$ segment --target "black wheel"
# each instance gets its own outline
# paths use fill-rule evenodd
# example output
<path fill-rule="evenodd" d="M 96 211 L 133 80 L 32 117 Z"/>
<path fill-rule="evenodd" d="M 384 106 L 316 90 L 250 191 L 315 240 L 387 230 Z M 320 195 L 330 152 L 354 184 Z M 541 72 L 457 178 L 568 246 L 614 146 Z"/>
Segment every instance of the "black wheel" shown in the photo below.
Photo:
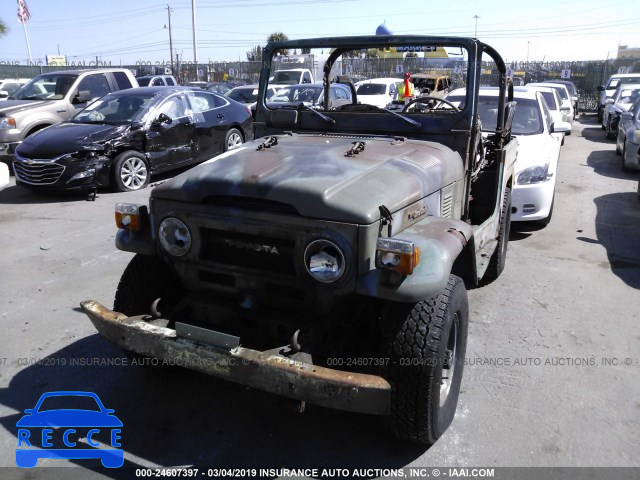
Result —
<path fill-rule="evenodd" d="M 612 129 L 612 124 L 611 117 L 609 117 L 606 127 L 606 132 L 605 134 L 607 139 L 611 139 L 614 138 L 614 137 Z"/>
<path fill-rule="evenodd" d="M 165 318 L 169 316 L 172 308 L 181 297 L 182 289 L 179 279 L 158 257 L 136 254 L 125 269 L 118 285 L 115 296 L 113 310 L 129 316 L 149 314 L 154 310 L 159 310 Z M 139 365 L 154 366 L 149 358 L 131 351 L 123 349 L 124 354 Z M 155 301 L 160 298 L 159 304 Z"/>
<path fill-rule="evenodd" d="M 498 244 L 490 259 L 488 267 L 482 280 L 482 284 L 485 285 L 497 279 L 505 268 L 506 258 L 511 222 L 511 188 L 507 187 L 504 194 L 502 206 L 502 212 L 500 220 L 500 230 L 498 240 Z"/>
<path fill-rule="evenodd" d="M 225 152 L 236 148 L 243 144 L 243 137 L 240 131 L 236 128 L 232 128 L 227 131 L 225 138 L 224 150 Z"/>
<path fill-rule="evenodd" d="M 179 300 L 182 291 L 180 281 L 173 271 L 156 256 L 136 254 L 132 259 L 123 273 L 117 288 L 114 301 L 114 310 L 128 316 L 150 314 L 152 310 L 153 303 L 160 297 L 161 302 L 158 308 L 163 315 Z"/>
<path fill-rule="evenodd" d="M 623 143 L 622 158 L 622 170 L 625 172 L 629 172 L 633 171 L 626 165 L 626 140 L 624 144 Z"/>
<path fill-rule="evenodd" d="M 115 157 L 112 168 L 114 185 L 115 189 L 122 192 L 126 191 L 137 190 L 144 188 L 148 185 L 150 178 L 150 170 L 146 158 L 138 152 L 134 151 L 125 151 Z"/>
<path fill-rule="evenodd" d="M 393 433 L 401 439 L 430 446 L 445 432 L 455 415 L 463 372 L 468 326 L 468 302 L 463 280 L 451 274 L 447 286 L 437 297 L 415 304 L 392 304 L 384 318 L 389 361 L 384 375 L 392 387 L 390 412 L 388 423 Z"/>

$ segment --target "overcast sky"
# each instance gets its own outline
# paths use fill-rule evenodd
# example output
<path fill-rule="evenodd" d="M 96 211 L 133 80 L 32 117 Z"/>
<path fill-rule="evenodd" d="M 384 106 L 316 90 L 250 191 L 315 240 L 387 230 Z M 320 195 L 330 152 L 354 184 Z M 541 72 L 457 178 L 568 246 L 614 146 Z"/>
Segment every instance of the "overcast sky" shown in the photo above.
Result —
<path fill-rule="evenodd" d="M 246 59 L 246 51 L 257 45 L 264 45 L 269 34 L 282 31 L 291 39 L 313 37 L 374 34 L 377 26 L 384 22 L 394 34 L 474 36 L 477 22 L 477 37 L 498 50 L 506 60 L 548 60 L 578 60 L 615 58 L 619 44 L 640 47 L 640 13 L 637 0 L 612 1 L 576 0 L 542 0 L 519 2 L 487 0 L 463 0 L 442 2 L 370 0 L 196 0 L 197 59 L 201 62 Z M 194 59 L 190 0 L 164 2 L 157 0 L 26 0 L 32 17 L 26 24 L 33 61 L 43 60 L 47 54 L 66 54 L 69 61 L 95 61 L 96 56 L 113 64 L 134 64 L 139 61 L 169 61 L 168 3 L 172 9 L 171 18 L 174 49 L 185 62 Z M 0 61 L 24 64 L 29 58 L 22 24 L 17 20 L 17 1 L 4 0 L 0 17 L 9 28 L 8 34 L 0 38 Z"/>

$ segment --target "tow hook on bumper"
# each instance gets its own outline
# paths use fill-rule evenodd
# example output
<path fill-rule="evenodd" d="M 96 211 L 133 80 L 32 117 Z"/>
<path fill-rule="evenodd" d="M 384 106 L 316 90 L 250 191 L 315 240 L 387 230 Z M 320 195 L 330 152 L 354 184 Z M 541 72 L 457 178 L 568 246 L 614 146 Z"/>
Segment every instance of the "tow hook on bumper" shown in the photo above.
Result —
<path fill-rule="evenodd" d="M 101 335 L 126 350 L 163 361 L 195 370 L 244 385 L 279 395 L 331 408 L 370 414 L 389 415 L 389 409 L 391 388 L 386 380 L 378 376 L 331 369 L 302 362 L 280 354 L 279 349 L 262 352 L 241 347 L 225 348 L 178 336 L 176 330 L 159 326 L 157 321 L 150 324 L 151 316 L 128 316 L 112 311 L 95 301 L 83 301 L 81 306 Z"/>

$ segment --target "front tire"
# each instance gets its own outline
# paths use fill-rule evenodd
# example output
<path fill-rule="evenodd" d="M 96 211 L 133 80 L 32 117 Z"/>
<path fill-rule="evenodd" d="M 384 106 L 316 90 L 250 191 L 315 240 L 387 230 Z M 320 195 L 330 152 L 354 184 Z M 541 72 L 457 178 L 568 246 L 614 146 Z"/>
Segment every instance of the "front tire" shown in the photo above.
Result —
<path fill-rule="evenodd" d="M 138 152 L 134 151 L 125 151 L 116 156 L 113 163 L 113 177 L 115 190 L 123 192 L 128 191 L 138 190 L 146 187 L 150 180 L 150 170 L 146 158 Z"/>
<path fill-rule="evenodd" d="M 118 285 L 115 296 L 113 310 L 129 316 L 151 314 L 152 304 L 160 297 L 161 301 L 157 306 L 164 317 L 168 317 L 172 308 L 181 297 L 182 289 L 179 279 L 158 257 L 136 254 L 125 269 Z M 148 367 L 153 370 L 159 367 L 151 358 L 123 348 L 123 353 L 136 364 Z"/>
<path fill-rule="evenodd" d="M 437 297 L 411 305 L 394 303 L 388 311 L 385 319 L 388 343 L 389 361 L 385 375 L 392 388 L 389 425 L 394 435 L 401 439 L 429 446 L 434 444 L 451 424 L 455 414 L 463 372 L 468 326 L 468 302 L 463 280 L 451 274 L 447 286 Z"/>
<path fill-rule="evenodd" d="M 240 131 L 236 128 L 232 128 L 227 131 L 225 138 L 225 152 L 239 147 L 244 142 L 243 137 Z"/>
<path fill-rule="evenodd" d="M 131 260 L 122 275 L 117 288 L 114 301 L 114 311 L 130 316 L 150 314 L 152 303 L 159 298 L 163 301 L 158 308 L 163 312 L 178 301 L 182 290 L 180 281 L 173 271 L 156 256 L 136 254 Z"/>

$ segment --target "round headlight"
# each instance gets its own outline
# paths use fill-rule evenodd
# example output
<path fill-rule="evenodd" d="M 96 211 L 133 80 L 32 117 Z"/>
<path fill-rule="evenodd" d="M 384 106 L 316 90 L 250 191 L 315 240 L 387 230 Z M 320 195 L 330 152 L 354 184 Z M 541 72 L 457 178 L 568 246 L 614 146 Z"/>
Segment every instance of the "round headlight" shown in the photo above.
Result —
<path fill-rule="evenodd" d="M 163 220 L 159 226 L 158 235 L 162 247 L 170 254 L 176 256 L 183 256 L 188 252 L 191 246 L 191 235 L 186 225 L 179 219 L 172 217 L 168 217 Z"/>
<path fill-rule="evenodd" d="M 305 266 L 310 275 L 319 282 L 326 283 L 331 283 L 340 279 L 344 273 L 345 269 L 345 259 L 343 254 L 339 247 L 330 241 L 322 239 L 311 242 L 306 248 L 304 256 Z"/>

